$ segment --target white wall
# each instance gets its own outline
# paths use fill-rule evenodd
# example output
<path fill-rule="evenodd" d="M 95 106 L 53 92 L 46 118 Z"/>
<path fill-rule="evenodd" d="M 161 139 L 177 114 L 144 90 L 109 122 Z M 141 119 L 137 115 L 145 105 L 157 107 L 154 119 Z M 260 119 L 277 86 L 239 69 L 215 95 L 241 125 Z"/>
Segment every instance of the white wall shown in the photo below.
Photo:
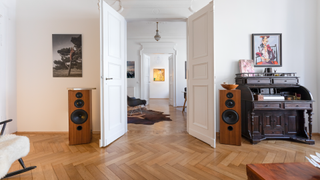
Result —
<path fill-rule="evenodd" d="M 317 73 L 320 66 L 317 66 L 317 60 L 319 60 L 317 44 L 317 24 L 319 24 L 317 17 L 317 10 L 320 10 L 316 0 L 271 0 L 267 3 L 263 0 L 248 0 L 244 1 L 234 0 L 215 0 L 215 75 L 217 78 L 217 89 L 221 89 L 220 83 L 225 82 L 234 82 L 235 74 L 239 72 L 238 63 L 238 59 L 251 59 L 251 33 L 282 33 L 282 56 L 283 67 L 277 68 L 279 72 L 297 72 L 300 77 L 300 83 L 309 89 L 313 95 L 315 101 L 314 106 L 314 110 L 313 132 L 319 132 L 318 113 L 316 110 L 318 109 L 319 96 L 317 91 L 319 82 L 317 78 Z M 217 113 L 217 129 L 219 132 L 219 113 Z M 255 71 L 262 71 L 262 68 L 256 68 Z M 216 111 L 219 112 L 219 106 Z M 217 93 L 217 101 L 219 94 Z"/>
<path fill-rule="evenodd" d="M 13 121 L 7 124 L 6 133 L 12 133 L 17 131 L 17 121 L 16 112 L 17 108 L 16 97 L 16 45 L 15 41 L 16 19 L 16 0 L 0 0 L 0 85 L 0 121 L 8 119 L 13 119 Z"/>
<path fill-rule="evenodd" d="M 184 100 L 183 93 L 180 92 L 183 91 L 186 86 L 185 71 L 184 66 L 187 59 L 186 46 L 186 22 L 166 22 L 159 24 L 159 32 L 162 37 L 159 43 L 168 42 L 173 42 L 177 44 L 176 48 L 177 52 L 177 61 L 176 66 L 177 68 L 176 73 L 177 77 L 176 88 L 176 100 L 177 106 L 183 106 Z M 128 44 L 127 48 L 128 54 L 128 61 L 135 61 L 136 78 L 132 79 L 128 79 L 128 87 L 135 87 L 136 97 L 141 97 L 140 94 L 140 58 L 141 60 L 140 53 L 141 47 L 140 43 L 146 43 L 150 42 L 155 43 L 157 42 L 153 38 L 155 34 L 156 26 L 155 22 L 128 22 Z"/>
<path fill-rule="evenodd" d="M 100 130 L 100 103 L 99 99 L 100 89 L 100 42 L 99 19 L 99 13 L 97 5 L 97 1 L 79 0 L 54 0 L 49 1 L 37 0 L 19 0 L 17 3 L 17 81 L 18 123 L 18 131 L 68 131 L 68 104 L 67 87 L 94 87 L 98 89 L 93 91 L 93 130 L 96 131 Z M 83 54 L 83 78 L 52 78 L 52 34 L 82 34 Z"/>
<path fill-rule="evenodd" d="M 169 62 L 168 57 L 169 59 L 170 54 L 151 54 L 150 57 L 150 98 L 169 98 Z M 157 81 L 153 81 L 153 69 L 165 69 L 165 81 L 161 82 Z"/>

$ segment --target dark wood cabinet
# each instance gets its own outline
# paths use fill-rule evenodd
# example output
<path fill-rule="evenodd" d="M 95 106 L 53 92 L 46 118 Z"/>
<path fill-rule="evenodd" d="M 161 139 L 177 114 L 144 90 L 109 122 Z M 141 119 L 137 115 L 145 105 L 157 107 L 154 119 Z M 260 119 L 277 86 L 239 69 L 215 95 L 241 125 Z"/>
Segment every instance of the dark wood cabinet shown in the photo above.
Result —
<path fill-rule="evenodd" d="M 290 76 L 285 75 L 286 73 L 281 73 L 285 76 L 275 76 L 273 74 L 266 76 L 255 73 L 250 75 L 246 74 L 237 74 L 235 81 L 239 85 L 237 89 L 241 90 L 241 96 L 242 132 L 242 136 L 248 139 L 253 145 L 265 139 L 289 139 L 310 144 L 314 144 L 315 142 L 312 138 L 312 119 L 313 99 L 311 93 L 304 87 L 299 84 L 299 77 L 293 76 L 289 73 Z M 264 100 L 262 101 L 254 100 L 254 93 L 262 93 L 266 95 L 282 96 L 287 95 L 301 94 L 301 100 Z M 308 122 L 308 128 L 304 125 L 307 120 Z"/>

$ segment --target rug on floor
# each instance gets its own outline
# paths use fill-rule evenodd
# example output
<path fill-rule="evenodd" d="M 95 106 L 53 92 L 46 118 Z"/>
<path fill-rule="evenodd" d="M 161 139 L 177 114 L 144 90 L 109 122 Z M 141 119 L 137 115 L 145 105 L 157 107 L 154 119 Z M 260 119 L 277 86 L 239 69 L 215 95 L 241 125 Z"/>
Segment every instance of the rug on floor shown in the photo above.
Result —
<path fill-rule="evenodd" d="M 158 111 L 148 110 L 144 108 L 142 110 L 142 114 L 139 112 L 133 113 L 131 116 L 129 112 L 128 113 L 128 123 L 139 124 L 149 125 L 153 125 L 155 123 L 162 121 L 172 121 L 169 116 L 171 115 L 167 114 L 163 114 L 163 112 Z"/>

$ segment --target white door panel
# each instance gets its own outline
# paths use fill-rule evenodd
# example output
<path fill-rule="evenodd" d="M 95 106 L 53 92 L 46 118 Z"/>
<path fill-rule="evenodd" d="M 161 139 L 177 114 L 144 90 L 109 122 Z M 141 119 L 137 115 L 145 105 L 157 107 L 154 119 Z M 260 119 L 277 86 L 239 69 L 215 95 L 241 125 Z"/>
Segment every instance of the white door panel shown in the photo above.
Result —
<path fill-rule="evenodd" d="M 126 21 L 123 16 L 122 16 L 107 4 L 107 3 L 103 1 L 101 2 L 100 21 L 100 34 L 102 38 L 101 45 L 101 133 L 100 148 L 108 145 L 126 133 L 127 129 L 127 99 L 126 75 L 125 77 L 126 69 Z"/>
<path fill-rule="evenodd" d="M 214 67 L 213 44 L 213 4 L 212 2 L 199 11 L 195 13 L 188 18 L 188 69 L 188 82 L 187 87 L 188 96 L 187 106 L 188 112 L 187 119 L 188 123 L 187 127 L 189 134 L 207 143 L 213 147 L 215 147 L 215 129 L 214 106 Z"/>

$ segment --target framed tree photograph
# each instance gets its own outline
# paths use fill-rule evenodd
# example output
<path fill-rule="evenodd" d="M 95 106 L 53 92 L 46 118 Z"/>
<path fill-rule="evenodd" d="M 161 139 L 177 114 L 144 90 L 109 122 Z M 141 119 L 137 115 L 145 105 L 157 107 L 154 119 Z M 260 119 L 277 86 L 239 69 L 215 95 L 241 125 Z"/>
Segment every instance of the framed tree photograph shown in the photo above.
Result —
<path fill-rule="evenodd" d="M 280 33 L 266 33 L 264 34 L 252 34 L 252 57 L 254 61 L 254 66 L 257 67 L 282 67 L 282 34 Z"/>
<path fill-rule="evenodd" d="M 53 57 L 53 77 L 82 77 L 82 35 L 80 34 L 53 34 L 52 37 L 52 45 L 53 49 L 52 53 Z"/>

